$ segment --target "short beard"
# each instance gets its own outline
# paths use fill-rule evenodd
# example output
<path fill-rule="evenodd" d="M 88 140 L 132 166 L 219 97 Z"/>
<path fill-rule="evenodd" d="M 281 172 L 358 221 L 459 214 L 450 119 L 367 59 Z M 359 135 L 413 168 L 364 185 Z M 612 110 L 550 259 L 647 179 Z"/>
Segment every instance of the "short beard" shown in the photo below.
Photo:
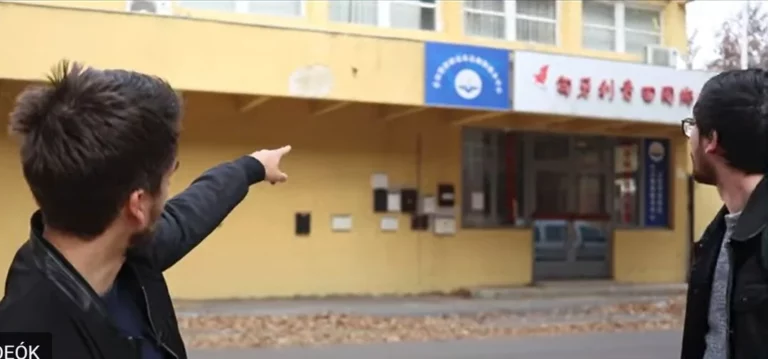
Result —
<path fill-rule="evenodd" d="M 146 228 L 135 233 L 131 237 L 129 243 L 130 246 L 143 246 L 149 244 L 155 234 L 155 227 L 157 222 L 162 214 L 162 206 L 160 206 L 151 212 L 151 221 L 150 225 Z"/>
<path fill-rule="evenodd" d="M 697 163 L 694 163 L 693 176 L 694 180 L 698 183 L 708 185 L 716 185 L 717 181 L 716 175 L 714 170 L 711 165 L 700 159 L 697 169 Z"/>
<path fill-rule="evenodd" d="M 154 234 L 154 227 L 151 227 L 136 233 L 132 235 L 130 239 L 129 246 L 136 247 L 143 246 L 151 242 L 151 240 Z"/>

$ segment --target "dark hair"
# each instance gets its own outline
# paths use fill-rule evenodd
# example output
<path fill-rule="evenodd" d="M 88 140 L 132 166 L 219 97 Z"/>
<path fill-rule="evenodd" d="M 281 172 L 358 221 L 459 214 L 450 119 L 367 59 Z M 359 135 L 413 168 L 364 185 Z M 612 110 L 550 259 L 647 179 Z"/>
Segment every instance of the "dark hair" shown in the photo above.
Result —
<path fill-rule="evenodd" d="M 125 70 L 100 70 L 64 60 L 55 67 L 47 85 L 30 86 L 21 93 L 10 116 L 9 131 L 21 139 L 21 161 L 25 178 L 48 226 L 70 234 L 86 238 L 92 238 L 104 232 L 115 219 L 132 192 L 141 188 L 152 194 L 158 194 L 164 176 L 175 163 L 181 116 L 181 100 L 168 83 L 156 77 Z"/>
<path fill-rule="evenodd" d="M 711 137 L 713 131 L 717 132 L 718 144 L 724 158 L 730 166 L 747 174 L 762 174 L 768 172 L 768 72 L 761 69 L 727 71 L 720 73 L 706 82 L 696 103 L 693 110 L 695 121 L 701 136 Z"/>

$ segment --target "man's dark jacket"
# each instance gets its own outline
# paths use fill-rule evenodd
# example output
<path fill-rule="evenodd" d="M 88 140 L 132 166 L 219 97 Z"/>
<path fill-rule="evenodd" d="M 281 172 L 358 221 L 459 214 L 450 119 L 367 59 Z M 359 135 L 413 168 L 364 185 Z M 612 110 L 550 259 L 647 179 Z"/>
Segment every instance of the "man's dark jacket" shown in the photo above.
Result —
<path fill-rule="evenodd" d="M 768 270 L 766 270 L 766 254 L 768 247 L 768 195 L 768 178 L 761 181 L 751 195 L 738 220 L 730 241 L 731 253 L 731 269 L 732 277 L 729 301 L 730 312 L 729 335 L 730 359 L 768 359 Z M 723 207 L 705 231 L 699 242 L 694 245 L 687 300 L 681 359 L 702 359 L 706 348 L 705 337 L 709 329 L 708 322 L 708 312 L 714 271 L 726 228 L 724 216 L 729 212 Z"/>
<path fill-rule="evenodd" d="M 53 246 L 42 237 L 43 225 L 39 211 L 32 216 L 30 238 L 18 251 L 13 259 L 6 283 L 5 296 L 0 304 L 0 332 L 52 332 L 54 359 L 79 359 L 102 358 L 107 359 L 140 358 L 139 339 L 123 337 L 107 313 L 104 302 Z M 172 266 L 209 235 L 246 195 L 250 185 L 265 179 L 264 166 L 257 160 L 248 156 L 212 168 L 193 182 L 188 189 L 167 202 L 152 239 L 147 245 L 133 250 L 129 253 L 120 274 L 132 279 L 137 299 L 153 335 L 148 340 L 154 340 L 168 358 L 187 358 L 163 272 Z"/>

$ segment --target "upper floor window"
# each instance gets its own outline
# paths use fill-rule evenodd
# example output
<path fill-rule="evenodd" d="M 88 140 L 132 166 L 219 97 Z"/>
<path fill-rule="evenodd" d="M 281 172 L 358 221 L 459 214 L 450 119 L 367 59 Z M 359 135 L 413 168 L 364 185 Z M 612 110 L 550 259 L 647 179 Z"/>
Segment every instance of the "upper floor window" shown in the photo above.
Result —
<path fill-rule="evenodd" d="M 436 30 L 437 5 L 435 0 L 330 0 L 329 5 L 329 15 L 331 21 L 384 27 L 419 30 Z"/>
<path fill-rule="evenodd" d="M 261 0 L 257 1 L 227 0 L 179 0 L 179 5 L 184 8 L 190 9 L 211 10 L 224 12 L 245 13 L 284 16 L 302 16 L 303 11 L 302 6 L 302 0 Z"/>
<path fill-rule="evenodd" d="M 515 0 L 511 1 L 495 0 L 464 0 L 465 31 L 467 35 L 549 44 L 555 45 L 557 41 L 557 28 L 558 14 L 556 0 Z"/>
<path fill-rule="evenodd" d="M 661 44 L 660 10 L 651 8 L 628 6 L 623 2 L 590 0 L 583 2 L 583 46 L 590 49 L 623 52 L 637 54 L 643 54 L 648 45 L 657 45 Z"/>

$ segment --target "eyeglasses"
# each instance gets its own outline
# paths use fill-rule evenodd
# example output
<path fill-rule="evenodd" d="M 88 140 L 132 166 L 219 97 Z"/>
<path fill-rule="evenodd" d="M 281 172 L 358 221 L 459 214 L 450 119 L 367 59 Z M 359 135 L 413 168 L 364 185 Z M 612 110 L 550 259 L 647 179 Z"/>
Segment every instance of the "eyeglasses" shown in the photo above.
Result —
<path fill-rule="evenodd" d="M 696 125 L 695 124 L 695 120 L 692 118 L 685 118 L 684 120 L 683 118 L 681 125 L 683 134 L 687 137 L 690 138 Z"/>

